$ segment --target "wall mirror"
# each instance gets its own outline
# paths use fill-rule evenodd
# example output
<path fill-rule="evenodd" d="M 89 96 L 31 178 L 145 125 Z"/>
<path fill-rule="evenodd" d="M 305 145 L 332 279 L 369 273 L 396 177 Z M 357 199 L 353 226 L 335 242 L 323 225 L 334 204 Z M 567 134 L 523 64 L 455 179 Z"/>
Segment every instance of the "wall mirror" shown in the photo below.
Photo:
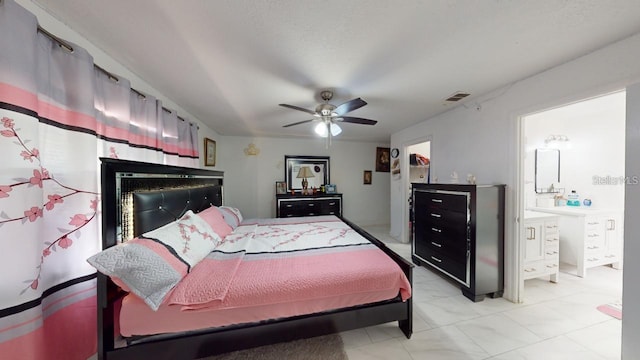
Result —
<path fill-rule="evenodd" d="M 312 174 L 312 177 L 307 177 L 308 187 L 310 189 L 314 187 L 319 188 L 321 185 L 330 184 L 330 157 L 316 156 L 299 156 L 285 155 L 285 177 L 288 191 L 295 190 L 301 190 L 303 178 L 297 175 Z M 302 167 L 307 167 L 307 170 L 303 170 Z"/>
<path fill-rule="evenodd" d="M 536 193 L 555 193 L 559 192 L 559 189 L 554 189 L 553 184 L 560 182 L 560 150 L 556 149 L 535 149 L 535 189 Z"/>

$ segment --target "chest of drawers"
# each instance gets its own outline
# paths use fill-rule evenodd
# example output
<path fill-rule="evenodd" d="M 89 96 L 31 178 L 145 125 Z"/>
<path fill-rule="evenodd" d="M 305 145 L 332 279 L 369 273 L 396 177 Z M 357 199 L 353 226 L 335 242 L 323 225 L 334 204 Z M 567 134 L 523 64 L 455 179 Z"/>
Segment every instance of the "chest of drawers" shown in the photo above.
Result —
<path fill-rule="evenodd" d="M 473 301 L 480 301 L 487 295 L 497 297 L 503 295 L 504 197 L 505 185 L 486 185 L 421 184 L 415 183 L 412 189 L 412 230 L 412 259 L 416 264 L 426 266 L 447 276 L 459 283 L 463 294 Z"/>
<path fill-rule="evenodd" d="M 285 194 L 281 195 L 277 195 L 276 200 L 277 204 L 276 209 L 276 217 L 293 217 L 308 216 L 331 215 L 342 216 L 342 194 L 328 194 L 306 195 L 294 195 Z"/>

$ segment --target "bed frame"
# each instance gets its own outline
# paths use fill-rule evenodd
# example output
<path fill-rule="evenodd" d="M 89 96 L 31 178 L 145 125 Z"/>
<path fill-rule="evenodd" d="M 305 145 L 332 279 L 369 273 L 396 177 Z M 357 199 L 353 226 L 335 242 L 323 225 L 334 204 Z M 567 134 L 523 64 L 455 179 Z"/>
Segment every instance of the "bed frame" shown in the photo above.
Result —
<path fill-rule="evenodd" d="M 227 326 L 174 334 L 153 335 L 128 340 L 126 346 L 119 347 L 115 332 L 118 320 L 119 302 L 124 294 L 107 276 L 98 272 L 98 360 L 151 359 L 195 359 L 237 350 L 340 332 L 395 321 L 408 339 L 412 334 L 412 297 L 403 303 L 399 298 L 386 301 L 313 314 L 263 321 L 256 323 Z M 122 238 L 127 239 L 150 229 L 175 220 L 188 210 L 199 211 L 209 206 L 223 204 L 223 172 L 101 158 L 102 204 L 102 243 L 103 249 L 116 245 Z M 398 264 L 412 285 L 412 264 L 388 248 L 380 241 L 346 219 L 341 219 L 356 231 L 376 245 Z M 136 196 L 136 207 L 133 213 L 131 203 L 134 193 L 143 193 Z M 128 223 L 133 217 L 137 219 L 132 227 Z M 127 233 L 127 228 L 134 228 L 133 234 Z"/>

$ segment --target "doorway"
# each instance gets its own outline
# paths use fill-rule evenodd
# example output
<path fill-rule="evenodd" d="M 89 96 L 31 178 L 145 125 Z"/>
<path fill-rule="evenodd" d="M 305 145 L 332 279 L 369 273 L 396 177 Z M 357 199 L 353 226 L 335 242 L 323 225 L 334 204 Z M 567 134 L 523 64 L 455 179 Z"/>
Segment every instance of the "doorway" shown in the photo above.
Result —
<path fill-rule="evenodd" d="M 414 143 L 405 145 L 403 155 L 406 161 L 404 161 L 405 165 L 404 173 L 408 175 L 404 177 L 403 188 L 405 190 L 404 197 L 407 201 L 404 207 L 404 216 L 403 237 L 402 235 L 403 242 L 410 243 L 412 235 L 411 226 L 411 205 L 410 201 L 411 195 L 412 183 L 431 183 L 431 140 L 418 140 Z"/>
<path fill-rule="evenodd" d="M 525 273 L 538 270 L 533 264 L 537 261 L 543 263 L 545 267 L 553 266 L 545 256 L 544 246 L 531 246 L 531 241 L 536 241 L 535 227 L 526 227 L 525 223 L 529 224 L 539 222 L 535 217 L 540 215 L 553 216 L 552 220 L 558 224 L 558 246 L 547 253 L 558 251 L 559 286 L 562 286 L 562 277 L 587 277 L 589 267 L 606 265 L 622 269 L 622 244 L 624 224 L 626 90 L 607 94 L 527 115 L 521 118 L 521 150 L 520 166 L 521 182 L 519 190 L 520 216 L 520 268 L 518 272 L 518 290 L 514 300 L 522 303 L 527 297 L 524 279 L 536 279 L 547 278 L 554 282 L 555 277 L 548 270 L 539 277 Z M 554 154 L 553 166 L 547 168 L 542 162 L 545 158 L 539 154 Z M 602 214 L 602 220 L 587 224 L 586 219 Z M 528 254 L 540 251 L 541 258 L 532 262 Z M 565 206 L 574 198 L 578 199 L 578 206 Z M 603 227 L 602 235 L 597 229 L 599 221 Z M 597 253 L 604 248 L 612 253 Z M 547 174 L 551 170 L 558 170 L 557 174 Z M 587 243 L 602 238 L 593 244 Z M 554 234 L 548 240 L 553 241 Z"/>

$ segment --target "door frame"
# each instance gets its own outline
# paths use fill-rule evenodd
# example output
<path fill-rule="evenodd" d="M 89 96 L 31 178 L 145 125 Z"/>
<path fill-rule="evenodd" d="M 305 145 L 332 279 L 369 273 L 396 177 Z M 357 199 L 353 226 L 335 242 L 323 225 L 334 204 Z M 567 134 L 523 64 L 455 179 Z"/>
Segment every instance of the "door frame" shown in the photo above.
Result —
<path fill-rule="evenodd" d="M 426 136 L 412 139 L 402 143 L 401 157 L 404 161 L 400 160 L 401 171 L 402 193 L 403 202 L 401 219 L 402 223 L 400 237 L 402 243 L 411 243 L 411 235 L 408 230 L 408 223 L 410 220 L 408 201 L 411 195 L 409 188 L 410 186 L 410 179 L 409 174 L 410 168 L 408 147 L 426 142 L 430 142 L 429 158 L 430 162 L 429 167 L 430 175 L 433 175 L 433 169 L 431 161 L 433 157 L 433 135 L 428 135 Z"/>

